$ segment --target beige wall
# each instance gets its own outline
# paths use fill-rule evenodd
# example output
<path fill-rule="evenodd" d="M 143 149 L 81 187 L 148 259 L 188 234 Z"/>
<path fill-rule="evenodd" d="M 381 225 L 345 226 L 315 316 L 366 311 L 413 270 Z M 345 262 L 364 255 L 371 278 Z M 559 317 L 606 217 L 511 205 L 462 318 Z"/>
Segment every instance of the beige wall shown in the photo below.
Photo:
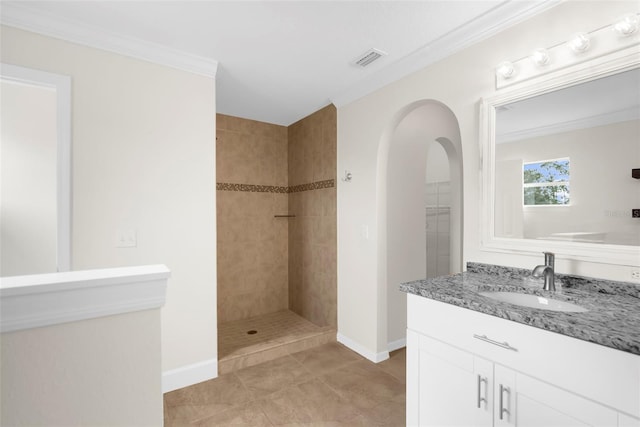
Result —
<path fill-rule="evenodd" d="M 224 322 L 247 318 L 288 308 L 318 325 L 336 325 L 336 203 L 335 198 L 336 108 L 329 106 L 288 127 L 217 114 L 218 252 L 218 320 Z M 274 218 L 274 215 L 296 215 L 291 218 Z"/>
<path fill-rule="evenodd" d="M 0 424 L 4 426 L 133 426 L 161 426 L 163 421 L 160 369 L 160 309 L 154 309 L 11 332 L 2 334 L 0 338 L 1 370 Z"/>
<path fill-rule="evenodd" d="M 289 303 L 290 309 L 320 326 L 337 325 L 336 253 L 336 158 L 337 118 L 336 109 L 332 104 L 289 126 L 289 183 L 290 187 L 289 202 L 290 213 L 297 216 L 289 222 Z"/>
<path fill-rule="evenodd" d="M 227 322 L 282 310 L 288 307 L 288 280 L 287 237 L 288 219 L 273 216 L 287 214 L 287 127 L 217 114 L 217 142 L 218 282 L 218 322 Z M 231 184 L 245 184 L 240 186 Z"/>
<path fill-rule="evenodd" d="M 166 304 L 162 310 L 162 369 L 166 371 L 206 364 L 206 376 L 216 376 L 217 340 L 216 315 L 215 142 L 215 83 L 214 79 L 4 26 L 1 35 L 1 62 L 72 76 L 72 204 L 72 264 L 73 270 L 149 264 L 166 264 L 171 271 Z M 136 230 L 138 246 L 130 248 L 116 248 L 117 230 Z"/>
<path fill-rule="evenodd" d="M 338 106 L 338 171 L 350 169 L 355 177 L 351 183 L 338 182 L 338 277 L 339 320 L 338 331 L 373 354 L 387 350 L 386 316 L 382 313 L 386 306 L 381 289 L 389 286 L 377 268 L 381 251 L 378 231 L 388 224 L 380 222 L 379 147 L 406 113 L 406 107 L 421 100 L 438 100 L 451 109 L 459 123 L 463 157 L 464 217 L 463 260 L 492 263 L 527 268 L 540 263 L 541 256 L 489 252 L 481 250 L 480 209 L 481 186 L 479 132 L 479 103 L 481 98 L 495 95 L 495 65 L 506 59 L 517 59 L 542 46 L 553 46 L 565 41 L 573 33 L 593 30 L 614 22 L 620 15 L 638 10 L 638 2 L 596 1 L 588 2 L 568 1 L 522 23 L 513 26 L 497 35 L 438 62 L 347 105 Z M 629 280 L 631 268 L 596 263 L 556 261 L 557 271 L 620 280 Z M 389 317 L 403 318 L 404 313 L 389 313 Z M 364 238 L 359 230 L 368 227 L 368 237 Z"/>
<path fill-rule="evenodd" d="M 444 146 L 450 152 L 439 159 L 444 162 L 446 168 L 459 171 L 459 163 L 456 159 L 456 152 L 460 152 L 458 124 L 451 111 L 436 103 L 428 103 L 414 108 L 397 126 L 386 148 L 386 153 L 381 149 L 379 162 L 386 166 L 386 178 L 381 186 L 386 187 L 386 199 L 384 212 L 386 228 L 380 232 L 380 239 L 386 241 L 386 254 L 378 263 L 386 268 L 386 312 L 391 314 L 387 320 L 387 341 L 392 349 L 403 346 L 406 333 L 406 293 L 399 291 L 399 283 L 421 279 L 427 276 L 427 232 L 437 228 L 427 230 L 425 206 L 427 202 L 425 183 L 428 170 L 428 154 L 432 145 L 439 145 L 444 152 Z M 450 268 L 447 263 L 445 274 L 459 270 L 458 266 Z M 459 186 L 460 176 L 454 172 L 454 180 Z M 386 353 L 374 356 L 373 360 L 387 357 Z M 429 238 L 438 238 L 430 234 Z M 459 213 L 459 206 L 454 210 Z M 385 173 L 381 173 L 380 180 Z"/>

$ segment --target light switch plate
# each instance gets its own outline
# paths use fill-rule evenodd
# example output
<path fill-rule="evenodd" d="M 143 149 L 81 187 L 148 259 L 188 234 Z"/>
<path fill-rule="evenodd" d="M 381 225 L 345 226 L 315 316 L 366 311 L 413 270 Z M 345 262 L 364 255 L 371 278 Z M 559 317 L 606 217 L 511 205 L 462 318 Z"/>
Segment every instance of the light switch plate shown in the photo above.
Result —
<path fill-rule="evenodd" d="M 116 247 L 121 248 L 128 248 L 137 246 L 137 239 L 136 230 L 118 230 L 116 238 Z"/>

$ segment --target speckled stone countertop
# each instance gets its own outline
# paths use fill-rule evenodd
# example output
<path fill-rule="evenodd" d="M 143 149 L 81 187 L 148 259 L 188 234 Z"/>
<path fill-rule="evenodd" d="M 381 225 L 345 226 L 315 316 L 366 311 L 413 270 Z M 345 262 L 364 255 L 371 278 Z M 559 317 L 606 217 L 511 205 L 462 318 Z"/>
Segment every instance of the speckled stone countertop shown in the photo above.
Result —
<path fill-rule="evenodd" d="M 639 355 L 640 355 L 640 285 L 632 283 L 610 281 L 556 273 L 556 292 L 542 291 L 543 280 L 531 277 L 530 270 L 476 263 L 467 263 L 467 272 L 434 278 L 404 283 L 399 287 L 402 291 L 539 328 Z M 537 295 L 577 304 L 589 311 L 569 313 L 523 307 L 485 297 L 478 293 L 491 292 L 517 292 Z"/>

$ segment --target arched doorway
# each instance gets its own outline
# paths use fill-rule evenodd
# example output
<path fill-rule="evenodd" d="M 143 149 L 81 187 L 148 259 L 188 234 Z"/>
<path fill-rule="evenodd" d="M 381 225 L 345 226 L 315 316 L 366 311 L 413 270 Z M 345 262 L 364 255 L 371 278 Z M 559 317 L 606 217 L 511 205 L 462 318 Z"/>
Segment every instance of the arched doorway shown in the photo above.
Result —
<path fill-rule="evenodd" d="M 406 295 L 398 290 L 400 283 L 437 275 L 461 271 L 462 267 L 462 156 L 459 126 L 456 117 L 446 105 L 434 100 L 422 100 L 409 105 L 399 112 L 382 139 L 378 155 L 378 203 L 380 246 L 378 261 L 380 282 L 378 288 L 380 299 L 379 334 L 380 344 L 390 351 L 404 346 L 406 338 Z M 428 228 L 428 214 L 437 216 L 429 225 L 437 225 L 435 236 Z M 428 260 L 428 256 L 435 256 L 435 264 Z M 428 237 L 439 241 L 427 241 Z"/>

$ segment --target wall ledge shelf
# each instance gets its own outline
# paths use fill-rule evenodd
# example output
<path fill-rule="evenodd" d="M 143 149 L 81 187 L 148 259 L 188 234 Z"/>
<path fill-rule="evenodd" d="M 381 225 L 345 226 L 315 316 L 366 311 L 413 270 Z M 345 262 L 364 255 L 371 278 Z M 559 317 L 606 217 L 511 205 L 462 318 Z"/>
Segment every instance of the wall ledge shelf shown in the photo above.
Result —
<path fill-rule="evenodd" d="M 76 271 L 0 278 L 0 332 L 4 333 L 82 320 L 162 307 L 165 303 L 167 282 L 171 271 L 164 265 L 148 265 L 142 266 Z"/>

